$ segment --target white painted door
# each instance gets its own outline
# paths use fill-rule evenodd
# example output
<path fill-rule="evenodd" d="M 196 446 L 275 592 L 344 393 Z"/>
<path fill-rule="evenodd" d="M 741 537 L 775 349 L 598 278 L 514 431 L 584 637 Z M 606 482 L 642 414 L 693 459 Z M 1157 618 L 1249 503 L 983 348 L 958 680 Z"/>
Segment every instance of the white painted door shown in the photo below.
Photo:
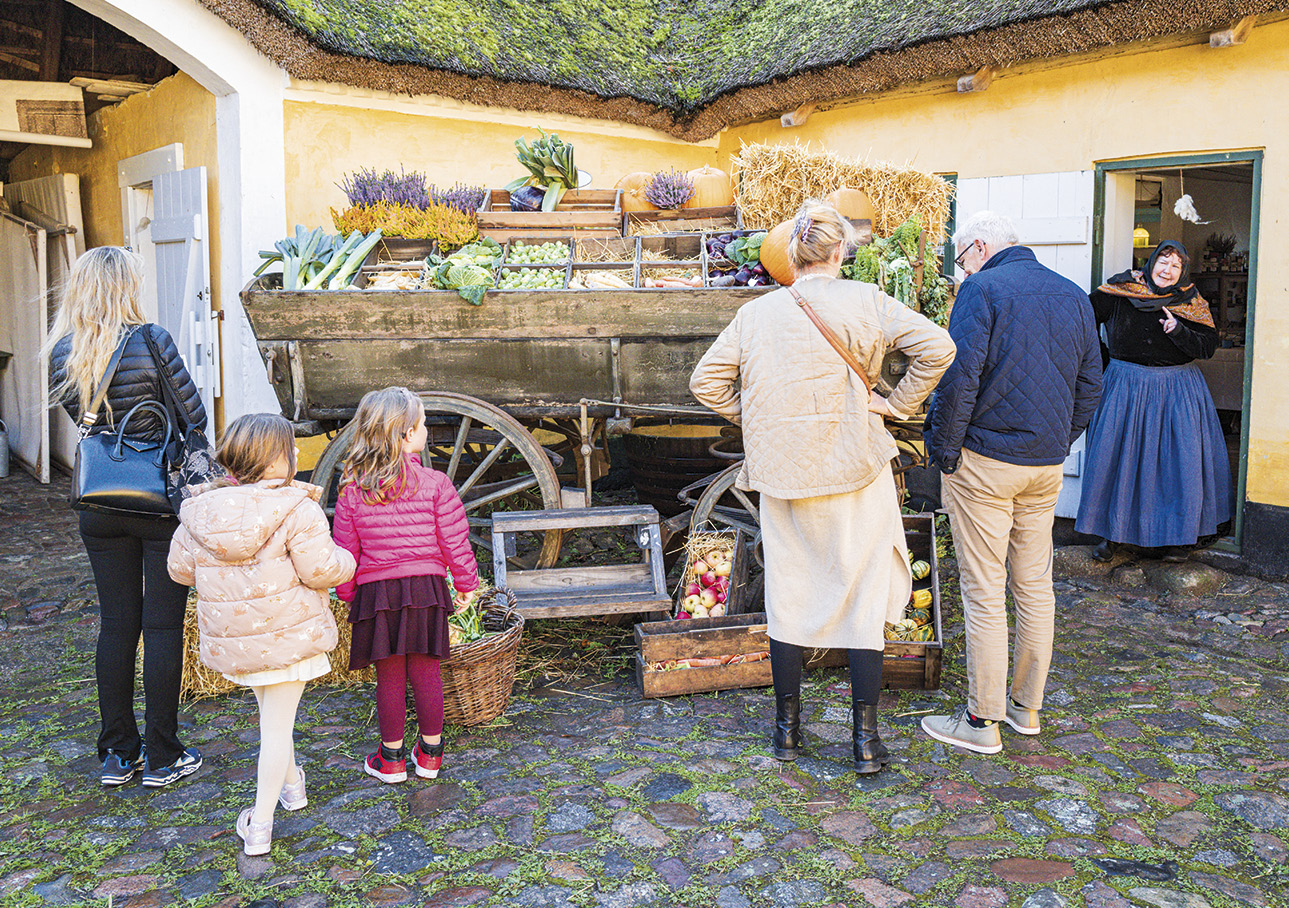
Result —
<path fill-rule="evenodd" d="M 158 313 L 156 252 L 151 233 L 151 225 L 155 215 L 153 181 L 157 174 L 183 170 L 183 149 L 181 144 L 175 143 L 119 161 L 117 165 L 122 215 L 122 243 L 144 257 L 145 277 L 142 304 L 144 313 L 149 320 L 163 325 Z"/>
<path fill-rule="evenodd" d="M 1038 261 L 1090 291 L 1092 264 L 1092 217 L 1094 186 L 1093 171 L 1068 172 L 960 179 L 957 185 L 957 219 L 960 224 L 977 211 L 988 210 L 1008 216 L 1016 223 L 1020 242 L 1033 250 Z M 1057 517 L 1076 517 L 1080 493 L 1085 439 L 1081 437 L 1075 442 L 1063 467 L 1064 481 L 1056 509 Z"/>
<path fill-rule="evenodd" d="M 158 173 L 152 181 L 154 216 L 150 225 L 151 240 L 155 248 L 158 322 L 172 334 L 201 395 L 208 413 L 214 414 L 214 398 L 221 395 L 217 324 L 211 306 L 206 168 L 198 167 L 170 173 Z"/>

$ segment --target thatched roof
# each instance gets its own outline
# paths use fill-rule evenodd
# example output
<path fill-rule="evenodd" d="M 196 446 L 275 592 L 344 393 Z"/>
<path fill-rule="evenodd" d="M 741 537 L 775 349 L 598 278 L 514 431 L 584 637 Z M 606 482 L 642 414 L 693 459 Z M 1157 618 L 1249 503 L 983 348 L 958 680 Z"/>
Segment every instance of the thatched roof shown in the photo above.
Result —
<path fill-rule="evenodd" d="M 932 3 L 895 0 L 404 0 L 200 0 L 296 77 L 406 93 L 433 93 L 481 104 L 566 113 L 649 125 L 692 141 L 710 136 L 726 125 L 769 116 L 805 103 L 827 101 L 965 73 L 986 65 L 1000 66 L 1103 49 L 1184 32 L 1222 29 L 1246 15 L 1287 12 L 1289 0 L 1062 0 L 942 0 Z"/>

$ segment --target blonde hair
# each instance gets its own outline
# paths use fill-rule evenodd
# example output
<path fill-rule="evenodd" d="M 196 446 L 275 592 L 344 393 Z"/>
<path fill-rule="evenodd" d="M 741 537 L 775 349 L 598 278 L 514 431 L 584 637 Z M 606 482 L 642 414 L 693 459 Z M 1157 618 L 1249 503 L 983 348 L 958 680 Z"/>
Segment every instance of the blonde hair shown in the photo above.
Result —
<path fill-rule="evenodd" d="M 42 354 L 46 358 L 63 337 L 70 335 L 71 345 L 62 380 L 50 390 L 50 403 L 55 406 L 70 397 L 75 399 L 81 412 L 87 408 L 116 348 L 129 327 L 147 323 L 140 304 L 144 278 L 144 260 L 139 254 L 119 246 L 103 246 L 88 250 L 74 263 L 61 291 L 61 304 Z"/>
<path fill-rule="evenodd" d="M 404 387 L 389 387 L 381 390 L 368 392 L 361 400 L 354 418 L 356 429 L 353 443 L 345 460 L 340 488 L 352 483 L 358 486 L 366 503 L 383 504 L 400 497 L 414 480 L 409 474 L 403 450 L 404 438 L 424 416 L 424 406 L 417 395 Z"/>
<path fill-rule="evenodd" d="M 827 261 L 841 245 L 844 258 L 854 244 L 855 234 L 852 224 L 840 215 L 833 206 L 815 199 L 808 199 L 798 209 L 787 254 L 795 268 L 799 269 Z"/>
<path fill-rule="evenodd" d="M 216 460 L 230 475 L 237 484 L 249 484 L 258 482 L 280 457 L 286 457 L 289 467 L 289 474 L 283 485 L 293 480 L 296 469 L 296 451 L 293 426 L 282 415 L 270 413 L 245 414 L 234 420 L 225 431 L 216 454 Z M 232 485 L 232 481 L 219 479 L 215 485 Z"/>

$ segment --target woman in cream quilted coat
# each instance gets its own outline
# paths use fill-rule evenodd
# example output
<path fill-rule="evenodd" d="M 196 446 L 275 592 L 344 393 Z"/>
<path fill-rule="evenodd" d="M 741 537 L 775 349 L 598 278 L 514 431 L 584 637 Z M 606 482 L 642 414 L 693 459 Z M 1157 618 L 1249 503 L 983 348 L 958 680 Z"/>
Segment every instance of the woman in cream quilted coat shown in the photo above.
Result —
<path fill-rule="evenodd" d="M 885 622 L 899 619 L 910 596 L 912 579 L 890 460 L 898 453 L 881 417 L 912 415 L 951 363 L 956 349 L 947 332 L 870 284 L 839 279 L 840 267 L 853 241 L 851 226 L 831 206 L 809 200 L 798 213 L 789 252 L 797 273 L 795 283 L 745 304 L 696 366 L 689 385 L 696 399 L 742 428 L 745 459 L 736 485 L 760 493 L 760 518 L 765 556 L 765 596 L 776 703 L 774 753 L 779 759 L 795 760 L 799 747 L 800 682 L 803 647 L 832 647 L 848 649 L 852 689 L 854 759 L 857 773 L 877 773 L 890 758 L 878 735 L 876 709 L 880 689 Z M 910 357 L 909 369 L 888 398 L 873 395 L 793 298 L 798 293 L 864 368 L 870 385 L 879 378 L 884 353 L 895 347 Z"/>
<path fill-rule="evenodd" d="M 226 432 L 216 458 L 233 479 L 213 484 L 183 504 L 168 560 L 169 575 L 179 583 L 196 586 L 200 658 L 204 664 L 254 691 L 260 710 L 261 739 L 255 807 L 243 810 L 236 827 L 247 854 L 264 854 L 270 850 L 273 815 L 277 802 L 290 811 L 307 806 L 303 769 L 295 764 L 292 737 L 296 710 L 306 682 L 330 672 L 328 652 L 337 646 L 338 631 L 330 606 L 328 589 L 351 578 L 356 570 L 353 555 L 333 543 L 327 519 L 318 502 L 319 487 L 295 481 L 295 445 L 291 424 L 276 414 L 254 414 L 235 419 Z"/>

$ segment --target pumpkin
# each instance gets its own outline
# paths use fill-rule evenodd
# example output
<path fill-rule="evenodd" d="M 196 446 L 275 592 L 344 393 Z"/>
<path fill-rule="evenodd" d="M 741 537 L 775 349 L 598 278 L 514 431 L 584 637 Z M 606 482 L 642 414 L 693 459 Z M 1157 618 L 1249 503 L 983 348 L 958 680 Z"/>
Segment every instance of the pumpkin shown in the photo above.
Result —
<path fill-rule="evenodd" d="M 931 613 L 930 609 L 916 608 L 908 611 L 906 615 L 908 619 L 913 621 L 920 626 L 926 625 L 931 622 Z"/>
<path fill-rule="evenodd" d="M 902 619 L 894 623 L 886 623 L 885 628 L 885 640 L 900 640 L 913 641 L 917 639 L 920 628 L 917 623 L 909 619 Z"/>
<path fill-rule="evenodd" d="M 824 201 L 836 209 L 843 217 L 854 220 L 866 220 L 873 221 L 875 217 L 875 211 L 869 196 L 861 190 L 841 188 L 828 195 Z"/>
<path fill-rule="evenodd" d="M 931 568 L 929 563 L 924 560 L 914 560 L 910 565 L 912 576 L 914 580 L 922 580 L 929 576 Z"/>
<path fill-rule="evenodd" d="M 911 601 L 914 608 L 930 608 L 933 601 L 933 596 L 931 590 L 927 589 L 918 589 L 913 591 Z"/>
<path fill-rule="evenodd" d="M 734 200 L 734 190 L 731 175 L 721 170 L 709 166 L 705 166 L 689 171 L 687 175 L 693 183 L 694 193 L 690 200 L 681 207 L 688 208 L 701 208 L 722 207 L 732 205 Z"/>
<path fill-rule="evenodd" d="M 655 206 L 645 198 L 644 187 L 633 189 L 623 190 L 621 196 L 621 207 L 624 212 L 632 212 L 657 210 Z"/>
<path fill-rule="evenodd" d="M 760 248 L 760 261 L 772 278 L 781 285 L 790 286 L 795 279 L 795 270 L 788 253 L 789 244 L 792 238 L 793 221 L 785 221 L 772 228 L 768 233 Z"/>
<path fill-rule="evenodd" d="M 652 178 L 652 173 L 640 171 L 627 174 L 618 181 L 615 188 L 624 192 L 635 190 L 643 190 L 648 184 Z"/>

